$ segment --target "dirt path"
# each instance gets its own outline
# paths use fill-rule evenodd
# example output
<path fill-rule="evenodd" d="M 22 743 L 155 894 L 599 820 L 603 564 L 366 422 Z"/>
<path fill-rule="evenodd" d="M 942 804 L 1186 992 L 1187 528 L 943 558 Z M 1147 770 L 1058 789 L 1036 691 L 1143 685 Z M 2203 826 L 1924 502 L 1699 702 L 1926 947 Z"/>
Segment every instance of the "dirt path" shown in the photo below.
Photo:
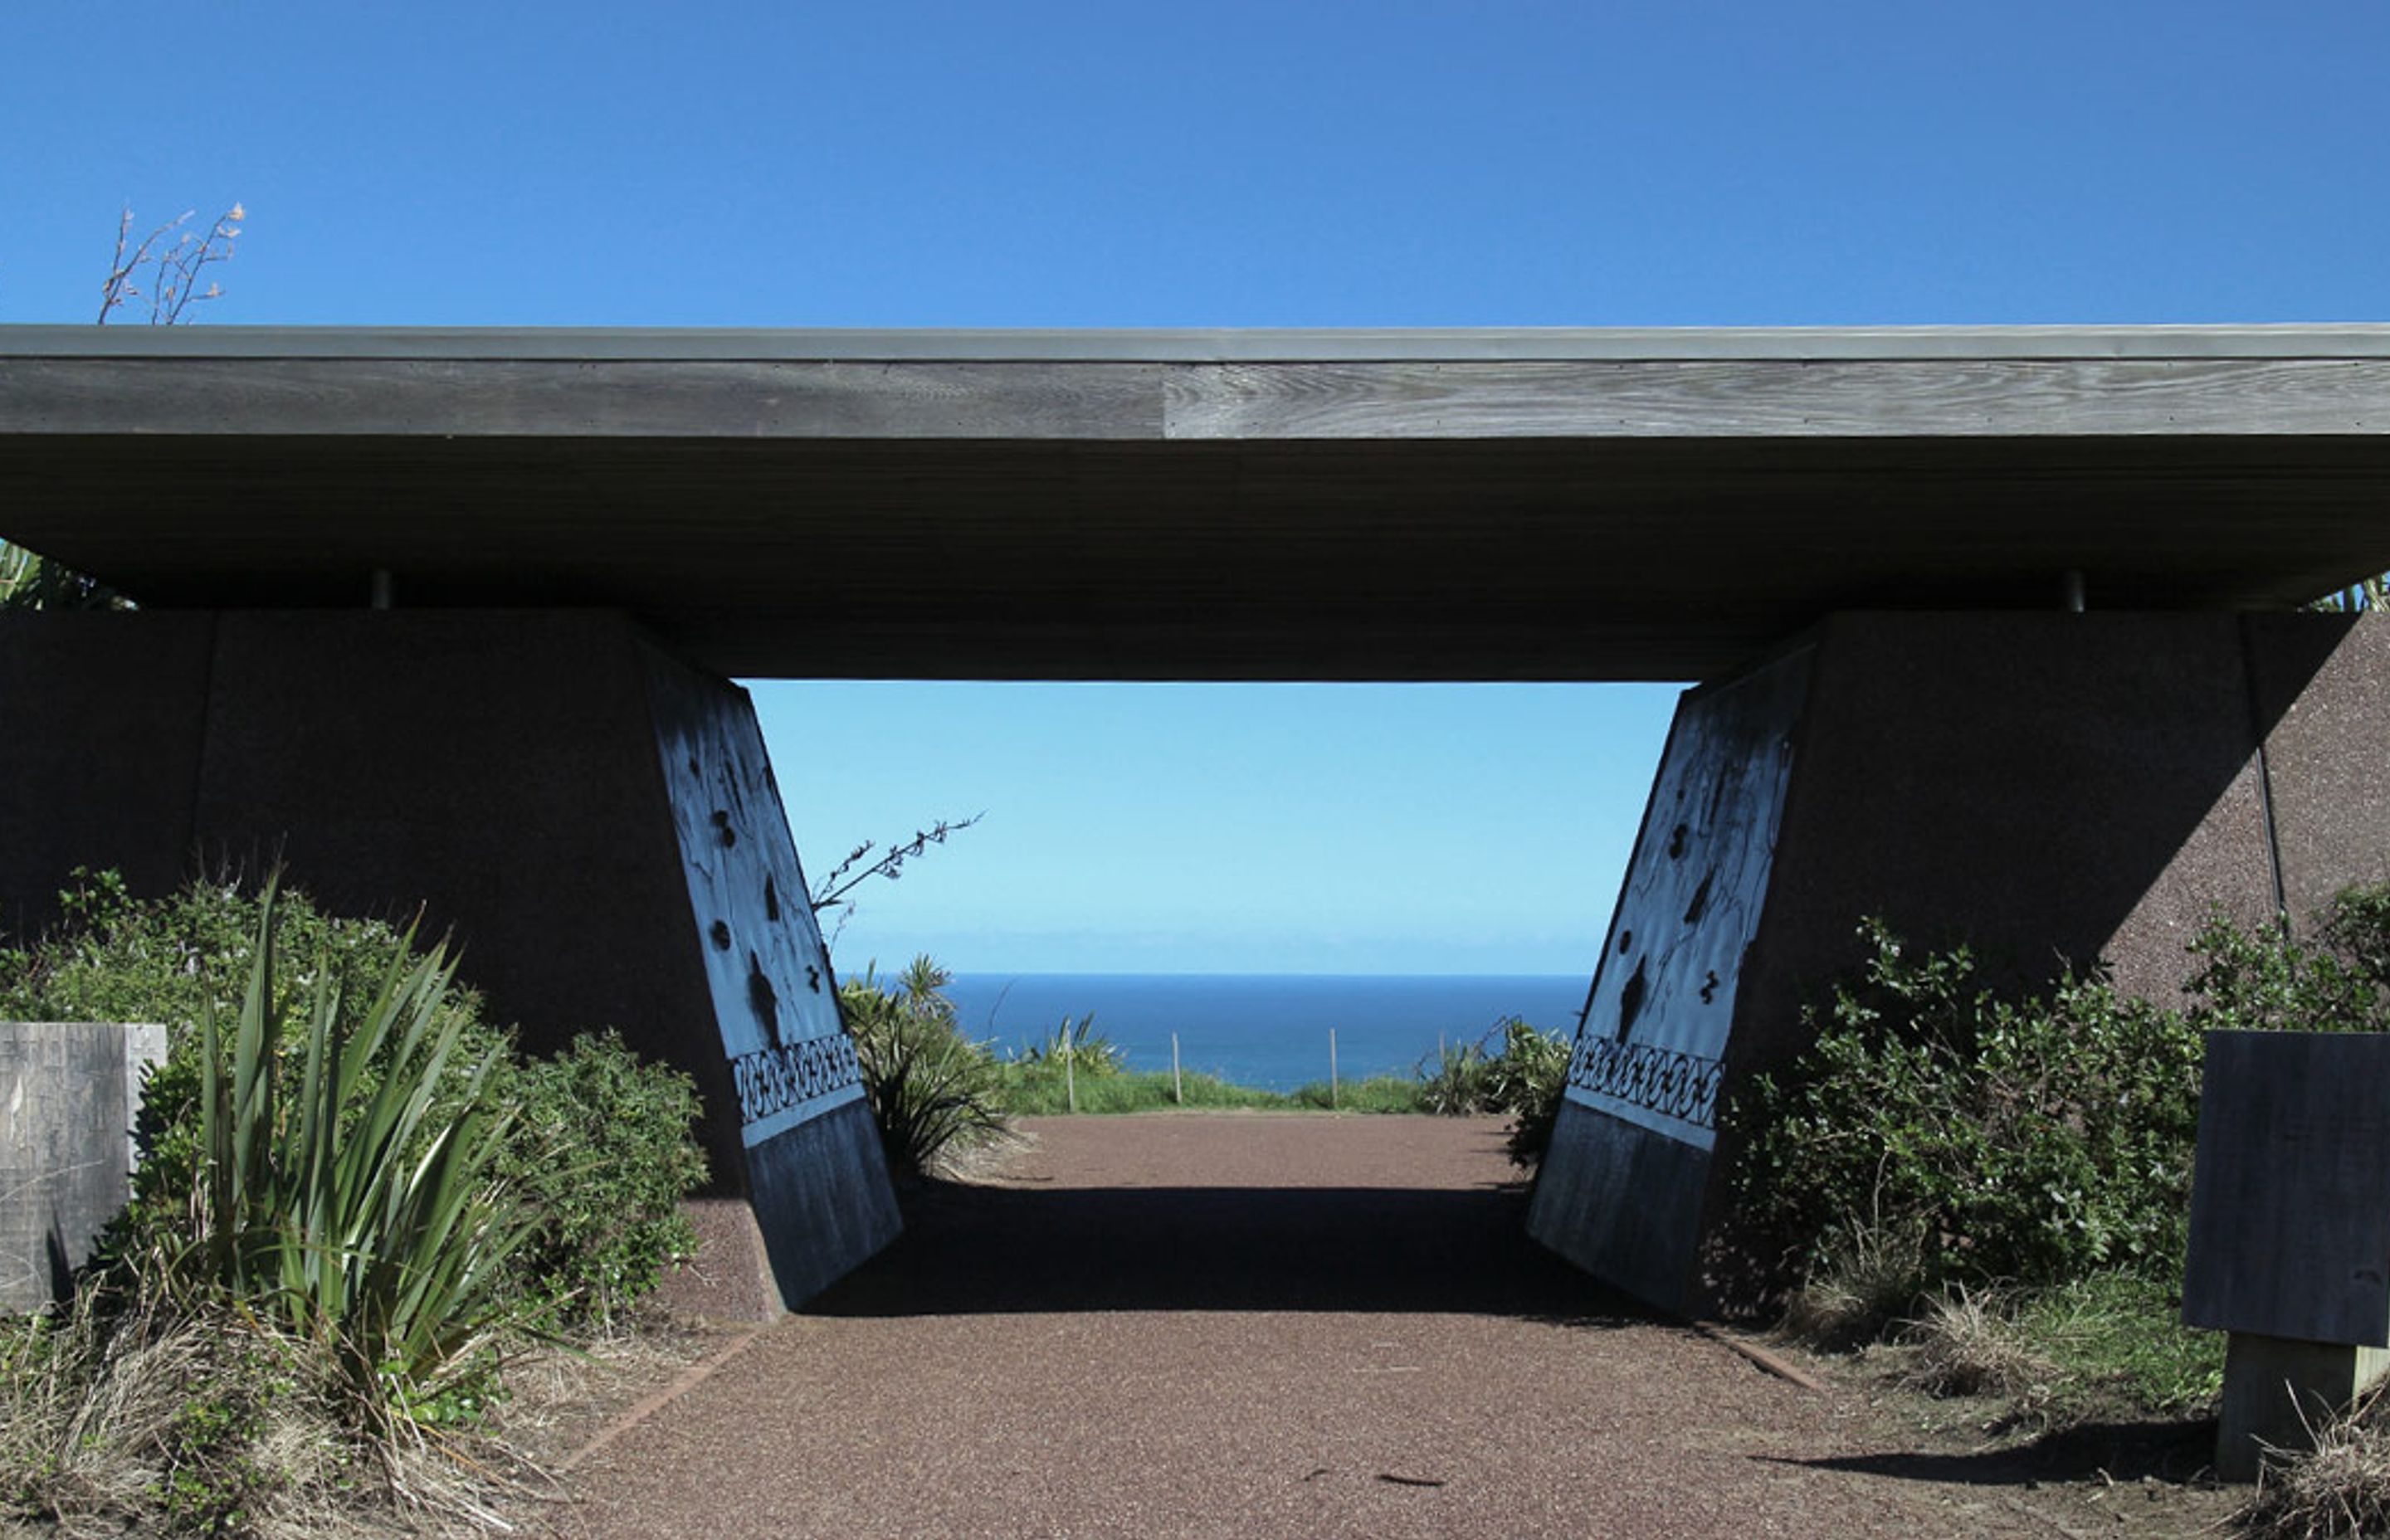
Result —
<path fill-rule="evenodd" d="M 573 1471 L 581 1500 L 543 1519 L 573 1540 L 787 1536 L 1896 1536 L 2188 1533 L 2216 1512 L 2180 1495 L 2036 1484 L 2010 1463 L 1919 1444 L 1856 1385 L 1814 1392 L 1765 1374 L 1715 1340 L 1639 1312 L 1526 1241 L 1496 1120 L 1248 1114 L 1029 1120 L 1035 1141 L 983 1185 L 919 1194 L 906 1239 L 803 1315 L 765 1332 Z"/>

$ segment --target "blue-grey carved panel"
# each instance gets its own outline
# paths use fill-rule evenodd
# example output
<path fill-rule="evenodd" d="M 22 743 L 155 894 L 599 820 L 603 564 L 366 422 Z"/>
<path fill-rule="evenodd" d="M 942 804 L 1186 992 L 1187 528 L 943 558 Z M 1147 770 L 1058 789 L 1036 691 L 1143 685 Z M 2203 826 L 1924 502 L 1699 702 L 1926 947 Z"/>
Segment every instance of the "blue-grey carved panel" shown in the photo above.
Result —
<path fill-rule="evenodd" d="M 1806 698 L 1811 655 L 1805 648 L 1723 686 L 1690 692 L 1680 703 L 1597 971 L 1570 1068 L 1567 1097 L 1705 1149 L 1714 1147 L 1715 1110 L 1742 957 L 1758 927 L 1791 765 L 1792 735 Z"/>
<path fill-rule="evenodd" d="M 830 968 L 759 729 L 739 691 L 659 658 L 650 671 L 661 759 L 720 1034 L 739 1101 L 744 1144 L 752 1148 L 864 1095 L 852 1043 L 842 1030 Z"/>

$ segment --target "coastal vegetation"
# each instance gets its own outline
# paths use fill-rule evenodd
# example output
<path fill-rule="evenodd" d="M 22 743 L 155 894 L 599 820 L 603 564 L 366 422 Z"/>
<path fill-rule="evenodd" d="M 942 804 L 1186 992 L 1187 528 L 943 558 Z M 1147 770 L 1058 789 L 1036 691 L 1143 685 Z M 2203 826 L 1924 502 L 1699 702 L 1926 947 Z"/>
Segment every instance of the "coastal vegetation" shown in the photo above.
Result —
<path fill-rule="evenodd" d="M 586 1034 L 556 1059 L 526 1059 L 456 977 L 444 945 L 419 946 L 413 929 L 330 917 L 275 881 L 196 883 L 162 902 L 135 902 L 111 874 L 80 875 L 59 932 L 0 956 L 0 1017 L 163 1022 L 169 1053 L 146 1087 L 134 1198 L 58 1310 L 0 1320 L 0 1515 L 172 1534 L 324 1534 L 379 1516 L 472 1520 L 519 1460 L 495 1429 L 511 1364 L 539 1342 L 588 1341 L 616 1330 L 695 1238 L 678 1205 L 705 1170 L 691 1134 L 698 1098 L 685 1075 L 637 1061 L 612 1033 Z"/>
<path fill-rule="evenodd" d="M 1788 1069 L 1758 1079 L 1728 1111 L 1741 1150 L 1731 1175 L 1746 1214 L 1764 1215 L 1775 1260 L 1795 1283 L 1785 1328 L 1818 1345 L 1882 1352 L 1914 1388 L 1998 1397 L 2008 1423 L 2046 1429 L 2115 1412 L 2196 1414 L 2211 1408 L 2221 1388 L 2222 1339 L 2178 1324 L 2205 1029 L 2378 1031 L 2390 1027 L 2390 886 L 2344 892 L 2300 940 L 2276 925 L 2245 930 L 2218 915 L 2191 941 L 2182 1003 L 2168 1007 L 2121 995 L 2100 970 L 2070 974 L 2040 992 L 2004 987 L 1969 948 L 1917 949 L 1878 920 L 1861 928 L 1870 956 L 1814 1015 L 1815 1044 Z"/>
<path fill-rule="evenodd" d="M 1286 1093 L 1236 1084 L 1208 1072 L 1129 1070 L 1124 1053 L 1088 1015 L 1064 1018 L 1051 1032 L 1010 1049 L 968 1036 L 946 993 L 953 976 L 932 959 L 922 956 L 884 982 L 874 968 L 842 984 L 841 999 L 892 1167 L 904 1176 L 937 1175 L 1004 1135 L 1012 1118 L 1027 1115 L 1132 1113 L 1182 1109 L 1512 1115 L 1512 1159 L 1532 1166 L 1554 1113 L 1569 1054 L 1568 1039 L 1514 1018 L 1497 1024 L 1478 1041 L 1448 1046 L 1408 1075 L 1379 1075 L 1338 1083 L 1321 1080 Z"/>

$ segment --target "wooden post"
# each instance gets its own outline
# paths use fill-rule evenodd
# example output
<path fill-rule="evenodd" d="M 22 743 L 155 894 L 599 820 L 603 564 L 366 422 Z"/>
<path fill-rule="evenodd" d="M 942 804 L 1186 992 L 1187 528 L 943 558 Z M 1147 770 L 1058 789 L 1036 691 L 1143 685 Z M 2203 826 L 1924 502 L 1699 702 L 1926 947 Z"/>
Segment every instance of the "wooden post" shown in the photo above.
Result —
<path fill-rule="evenodd" d="M 1075 1095 L 1074 1055 L 1073 1046 L 1066 1038 L 1063 1047 L 1066 1076 L 1066 1095 L 1068 1110 L 1075 1115 L 1077 1110 Z"/>
<path fill-rule="evenodd" d="M 1171 1035 L 1173 1060 L 1173 1104 L 1183 1106 L 1183 1085 L 1181 1076 L 1178 1035 L 1174 1032 Z"/>
<path fill-rule="evenodd" d="M 1335 1030 L 1331 1027 L 1329 1031 L 1329 1042 L 1330 1060 L 1330 1071 L 1331 1110 L 1337 1110 L 1340 1101 Z"/>

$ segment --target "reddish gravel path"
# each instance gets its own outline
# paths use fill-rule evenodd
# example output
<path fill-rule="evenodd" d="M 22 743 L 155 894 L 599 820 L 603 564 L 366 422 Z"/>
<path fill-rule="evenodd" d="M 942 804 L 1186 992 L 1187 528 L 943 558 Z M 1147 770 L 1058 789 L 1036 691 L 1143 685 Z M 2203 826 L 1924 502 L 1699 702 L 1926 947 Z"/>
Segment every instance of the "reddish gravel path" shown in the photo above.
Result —
<path fill-rule="evenodd" d="M 547 1520 L 574 1540 L 744 1540 L 764 1536 L 1814 1536 L 2050 1535 L 2113 1522 L 2073 1492 L 2032 1492 L 1960 1457 L 1907 1462 L 1867 1431 L 1884 1424 L 1859 1392 L 1811 1392 L 1764 1374 L 1716 1341 L 1643 1314 L 1525 1241 L 1496 1121 L 1313 1115 L 1168 1114 L 1029 1121 L 1037 1141 L 984 1186 L 928 1190 L 908 1206 L 908 1237 L 806 1314 L 763 1333 L 706 1380 L 578 1467 L 579 1504 Z"/>

